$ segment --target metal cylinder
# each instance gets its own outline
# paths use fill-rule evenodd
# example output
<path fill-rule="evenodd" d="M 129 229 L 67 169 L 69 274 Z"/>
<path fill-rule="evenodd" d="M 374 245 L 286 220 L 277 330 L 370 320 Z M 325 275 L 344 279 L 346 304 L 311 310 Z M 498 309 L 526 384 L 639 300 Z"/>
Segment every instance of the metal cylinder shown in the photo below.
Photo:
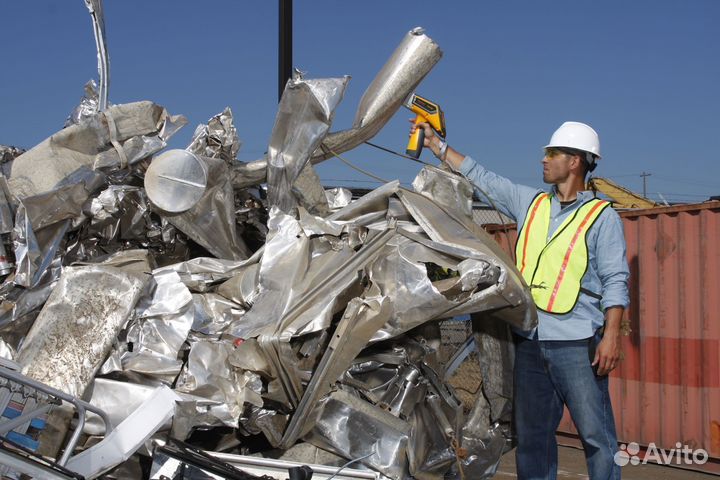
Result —
<path fill-rule="evenodd" d="M 152 203 L 163 210 L 174 213 L 184 212 L 195 206 L 203 195 L 207 185 L 207 166 L 203 160 L 187 150 L 174 149 L 169 150 L 154 158 L 145 175 L 144 185 L 148 196 Z"/>

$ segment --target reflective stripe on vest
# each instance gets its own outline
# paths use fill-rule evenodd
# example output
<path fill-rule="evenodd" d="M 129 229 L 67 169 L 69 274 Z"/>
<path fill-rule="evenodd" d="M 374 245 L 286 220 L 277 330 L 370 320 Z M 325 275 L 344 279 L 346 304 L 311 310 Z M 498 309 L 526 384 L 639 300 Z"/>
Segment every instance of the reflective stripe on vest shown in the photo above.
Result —
<path fill-rule="evenodd" d="M 609 206 L 609 202 L 597 199 L 592 199 L 584 203 L 568 216 L 548 240 L 551 210 L 551 195 L 542 192 L 534 199 L 529 208 L 516 245 L 517 266 L 526 282 L 531 288 L 531 292 L 537 307 L 541 310 L 549 313 L 562 314 L 570 312 L 576 304 L 579 297 L 582 278 L 586 272 L 589 259 L 587 244 L 587 233 L 605 208 Z"/>

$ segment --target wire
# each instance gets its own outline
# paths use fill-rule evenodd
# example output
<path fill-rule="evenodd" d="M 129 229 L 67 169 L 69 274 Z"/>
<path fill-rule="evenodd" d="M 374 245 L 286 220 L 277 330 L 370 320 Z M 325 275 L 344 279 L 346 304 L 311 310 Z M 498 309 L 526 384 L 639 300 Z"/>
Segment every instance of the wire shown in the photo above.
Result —
<path fill-rule="evenodd" d="M 352 464 L 364 459 L 365 459 L 377 453 L 374 451 L 369 454 L 352 460 L 343 465 L 330 477 L 326 480 L 331 480 L 337 476 L 340 472 Z M 373 446 L 373 450 L 375 449 Z"/>
<path fill-rule="evenodd" d="M 338 154 L 328 147 L 323 143 L 321 143 L 321 147 L 326 154 L 329 152 L 351 168 L 370 177 L 383 183 L 389 183 L 389 181 L 377 176 L 354 165 L 350 162 L 343 158 Z"/>
<path fill-rule="evenodd" d="M 418 158 L 413 157 L 390 149 L 367 141 L 363 143 L 386 152 L 391 153 L 398 156 L 426 165 L 432 166 L 432 164 L 423 161 Z"/>
<path fill-rule="evenodd" d="M 664 176 L 652 175 L 653 178 L 663 181 L 667 182 L 680 183 L 717 189 L 720 188 L 720 185 L 712 185 L 695 181 L 691 179 L 675 178 L 666 177 Z"/>

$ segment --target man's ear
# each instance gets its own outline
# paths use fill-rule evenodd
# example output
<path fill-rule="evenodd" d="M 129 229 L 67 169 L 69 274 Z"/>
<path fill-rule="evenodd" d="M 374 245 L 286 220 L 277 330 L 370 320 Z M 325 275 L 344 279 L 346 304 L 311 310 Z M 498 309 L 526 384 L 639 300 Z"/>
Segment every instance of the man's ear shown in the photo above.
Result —
<path fill-rule="evenodd" d="M 582 162 L 583 162 L 582 158 L 578 155 L 573 155 L 572 157 L 571 164 L 571 168 L 578 171 L 582 170 Z"/>

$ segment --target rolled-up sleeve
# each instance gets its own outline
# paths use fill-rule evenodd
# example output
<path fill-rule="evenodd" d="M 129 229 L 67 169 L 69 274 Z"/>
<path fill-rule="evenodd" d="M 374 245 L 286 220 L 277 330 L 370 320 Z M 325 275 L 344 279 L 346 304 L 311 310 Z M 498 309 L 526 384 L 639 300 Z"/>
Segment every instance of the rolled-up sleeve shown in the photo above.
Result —
<path fill-rule="evenodd" d="M 628 289 L 629 269 L 626 252 L 626 245 L 622 220 L 614 210 L 608 208 L 603 214 L 603 220 L 598 231 L 597 242 L 598 253 L 597 258 L 597 272 L 601 283 L 602 295 L 601 306 L 603 310 L 615 306 L 621 306 L 626 309 L 629 305 L 629 296 Z"/>

